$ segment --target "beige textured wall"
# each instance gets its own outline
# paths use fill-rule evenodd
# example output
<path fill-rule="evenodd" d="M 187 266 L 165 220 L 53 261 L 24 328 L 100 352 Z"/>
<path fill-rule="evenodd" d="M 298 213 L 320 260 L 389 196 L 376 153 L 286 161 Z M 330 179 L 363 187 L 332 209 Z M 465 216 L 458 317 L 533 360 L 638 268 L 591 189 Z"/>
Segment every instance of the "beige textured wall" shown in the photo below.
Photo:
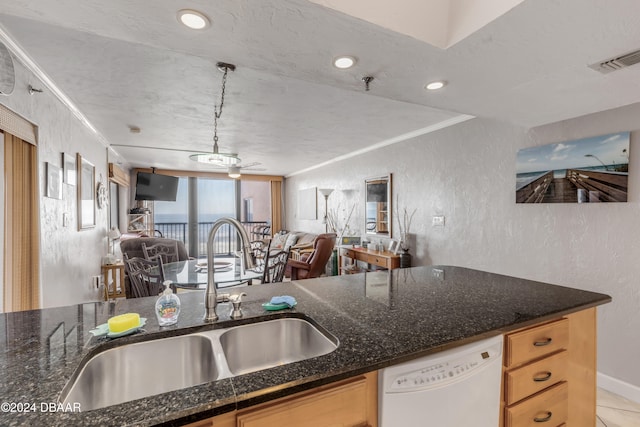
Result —
<path fill-rule="evenodd" d="M 640 150 L 637 146 L 639 132 L 632 132 L 630 154 L 629 203 L 580 205 L 576 204 L 515 205 L 515 157 L 520 148 L 639 128 L 640 104 L 628 107 L 530 130 L 486 119 L 475 119 L 459 125 L 381 149 L 313 171 L 288 178 L 286 202 L 287 228 L 319 232 L 324 229 L 320 221 L 305 221 L 296 219 L 296 196 L 299 189 L 317 186 L 351 191 L 336 191 L 329 198 L 330 208 L 336 204 L 357 203 L 356 223 L 362 233 L 364 178 L 393 172 L 393 191 L 403 205 L 418 209 L 412 230 L 415 239 L 411 249 L 415 265 L 443 264 L 463 266 L 610 294 L 615 301 L 599 309 L 599 372 L 640 387 L 640 344 L 638 340 L 640 296 L 638 281 L 640 276 L 639 199 Z M 445 227 L 432 227 L 431 222 L 433 215 L 445 215 Z"/>

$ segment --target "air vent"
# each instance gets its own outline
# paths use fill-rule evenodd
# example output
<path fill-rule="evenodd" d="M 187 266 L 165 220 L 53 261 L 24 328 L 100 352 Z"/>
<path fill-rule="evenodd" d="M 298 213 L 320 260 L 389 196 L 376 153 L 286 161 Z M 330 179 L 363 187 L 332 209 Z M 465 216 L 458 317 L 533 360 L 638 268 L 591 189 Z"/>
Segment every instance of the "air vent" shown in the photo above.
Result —
<path fill-rule="evenodd" d="M 640 62 L 640 50 L 636 50 L 627 54 L 589 65 L 589 67 L 604 74 L 624 68 L 636 64 Z"/>

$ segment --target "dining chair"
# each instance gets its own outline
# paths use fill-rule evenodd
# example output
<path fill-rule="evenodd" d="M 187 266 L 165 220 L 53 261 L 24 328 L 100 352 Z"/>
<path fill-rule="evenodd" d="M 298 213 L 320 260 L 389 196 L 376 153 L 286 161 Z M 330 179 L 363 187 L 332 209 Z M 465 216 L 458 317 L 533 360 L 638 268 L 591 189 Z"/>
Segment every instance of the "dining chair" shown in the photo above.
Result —
<path fill-rule="evenodd" d="M 137 257 L 130 258 L 125 255 L 125 264 L 131 287 L 131 297 L 136 298 L 150 296 L 157 296 L 163 289 L 164 276 L 163 271 L 163 264 L 162 257 L 158 256 L 153 260 L 148 260 L 143 258 Z"/>
<path fill-rule="evenodd" d="M 177 241 L 169 241 L 165 242 L 159 242 L 149 246 L 144 242 L 141 244 L 145 259 L 151 260 L 155 257 L 161 257 L 163 264 L 179 261 L 178 245 Z"/>
<path fill-rule="evenodd" d="M 271 283 L 282 282 L 289 257 L 289 250 L 281 250 L 279 251 L 267 251 L 267 254 L 264 266 L 264 270 L 261 282 L 264 283 Z"/>
<path fill-rule="evenodd" d="M 264 267 L 267 256 L 270 249 L 270 240 L 267 241 L 263 240 L 250 241 L 250 248 L 256 267 L 253 269 L 256 271 L 264 271 Z"/>

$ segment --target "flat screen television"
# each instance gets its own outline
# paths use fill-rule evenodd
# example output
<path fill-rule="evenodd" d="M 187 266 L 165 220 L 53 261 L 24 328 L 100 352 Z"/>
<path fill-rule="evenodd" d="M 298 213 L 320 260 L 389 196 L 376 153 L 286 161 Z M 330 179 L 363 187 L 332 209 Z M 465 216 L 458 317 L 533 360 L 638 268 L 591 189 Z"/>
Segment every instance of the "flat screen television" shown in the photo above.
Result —
<path fill-rule="evenodd" d="M 175 201 L 176 201 L 179 178 L 171 176 L 144 172 L 138 172 L 137 177 L 135 200 Z"/>

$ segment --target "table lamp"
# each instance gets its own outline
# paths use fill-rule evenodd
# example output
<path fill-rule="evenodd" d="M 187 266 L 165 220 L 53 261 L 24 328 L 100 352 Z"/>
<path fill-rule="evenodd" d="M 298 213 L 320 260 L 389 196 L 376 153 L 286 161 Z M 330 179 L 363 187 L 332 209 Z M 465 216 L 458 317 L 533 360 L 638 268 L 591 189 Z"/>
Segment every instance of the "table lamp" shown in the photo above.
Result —
<path fill-rule="evenodd" d="M 112 227 L 107 234 L 108 239 L 110 247 L 109 252 L 105 257 L 103 263 L 106 265 L 110 265 L 116 263 L 116 258 L 114 252 L 114 248 L 115 250 L 114 244 L 115 240 L 117 240 L 121 237 L 121 233 L 117 227 Z"/>

